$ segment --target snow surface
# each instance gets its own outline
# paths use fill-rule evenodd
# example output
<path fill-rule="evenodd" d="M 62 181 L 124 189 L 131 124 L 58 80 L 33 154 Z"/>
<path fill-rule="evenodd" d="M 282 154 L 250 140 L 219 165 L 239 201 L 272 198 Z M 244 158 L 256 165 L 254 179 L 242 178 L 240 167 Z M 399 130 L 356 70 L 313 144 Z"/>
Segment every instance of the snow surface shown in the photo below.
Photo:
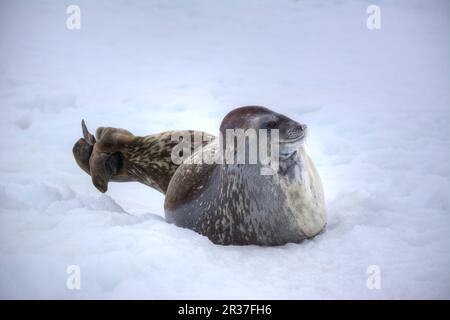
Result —
<path fill-rule="evenodd" d="M 117 1 L 0 1 L 0 298 L 9 298 L 327 298 L 450 298 L 450 192 L 450 91 L 450 1 L 337 1 L 243 0 L 214 1 L 200 0 Z M 264 105 L 309 125 L 308 152 L 317 164 L 325 186 L 329 218 L 326 232 L 309 241 L 277 247 L 218 247 L 199 234 L 167 224 L 163 218 L 163 196 L 150 188 L 134 183 L 110 184 L 107 195 L 100 194 L 75 162 L 70 149 L 81 135 L 80 120 L 85 118 L 90 129 L 105 125 L 127 128 L 139 136 L 171 129 L 197 129 L 217 133 L 221 118 L 234 107 L 249 104 Z M 66 30 L 66 6 L 75 3 L 81 7 L 81 30 Z M 367 6 L 373 3 L 381 6 L 381 30 L 371 31 L 366 28 Z M 77 264 L 81 269 L 81 290 L 66 289 L 66 267 Z M 368 290 L 366 268 L 372 264 L 381 267 L 381 290 Z"/>

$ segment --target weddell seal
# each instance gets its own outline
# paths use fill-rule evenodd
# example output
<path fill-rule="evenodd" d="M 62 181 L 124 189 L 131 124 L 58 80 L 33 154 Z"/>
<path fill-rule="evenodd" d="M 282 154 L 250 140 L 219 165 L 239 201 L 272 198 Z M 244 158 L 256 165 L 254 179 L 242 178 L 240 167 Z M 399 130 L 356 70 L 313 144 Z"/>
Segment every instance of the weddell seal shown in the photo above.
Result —
<path fill-rule="evenodd" d="M 164 206 L 167 221 L 181 227 L 191 229 L 209 238 L 213 243 L 227 245 L 280 245 L 291 242 L 297 243 L 320 233 L 325 228 L 327 216 L 321 179 L 312 161 L 305 151 L 304 144 L 308 127 L 285 116 L 260 106 L 248 106 L 235 109 L 226 115 L 221 124 L 219 139 L 202 131 L 172 131 L 144 137 L 138 137 L 123 129 L 109 128 L 97 128 L 97 140 L 88 132 L 83 122 L 83 137 L 74 145 L 73 152 L 78 165 L 91 176 L 94 184 L 100 191 L 105 192 L 109 181 L 140 181 L 166 194 Z M 180 136 L 186 137 L 186 132 L 192 135 L 192 141 L 198 142 L 190 145 L 188 155 L 180 161 L 174 161 L 174 149 L 179 146 Z M 256 134 L 257 148 L 253 148 L 249 133 L 242 141 L 235 135 L 228 135 L 230 131 L 267 133 L 271 139 Z M 263 149 L 271 150 L 271 162 L 260 156 Z M 244 147 L 245 162 L 239 162 L 239 147 Z M 256 161 L 248 162 L 252 151 L 257 150 Z M 227 143 L 223 143 L 223 136 L 227 136 Z"/>

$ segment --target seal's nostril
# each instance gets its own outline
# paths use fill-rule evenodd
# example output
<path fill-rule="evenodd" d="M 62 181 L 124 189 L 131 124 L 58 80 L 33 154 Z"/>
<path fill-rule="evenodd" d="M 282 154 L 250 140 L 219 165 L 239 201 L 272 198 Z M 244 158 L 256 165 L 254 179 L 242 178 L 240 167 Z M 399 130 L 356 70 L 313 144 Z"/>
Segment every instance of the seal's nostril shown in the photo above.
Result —
<path fill-rule="evenodd" d="M 302 133 L 304 131 L 304 127 L 301 125 L 300 125 L 295 128 L 295 132 L 298 134 Z"/>

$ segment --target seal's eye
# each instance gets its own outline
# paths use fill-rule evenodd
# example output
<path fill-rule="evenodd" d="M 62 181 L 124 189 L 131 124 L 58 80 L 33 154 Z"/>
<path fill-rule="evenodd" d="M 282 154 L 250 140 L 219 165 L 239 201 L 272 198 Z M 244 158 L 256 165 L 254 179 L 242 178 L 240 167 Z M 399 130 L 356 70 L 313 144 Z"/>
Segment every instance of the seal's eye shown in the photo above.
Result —
<path fill-rule="evenodd" d="M 277 128 L 277 122 L 275 121 L 270 121 L 266 123 L 265 127 L 268 129 L 273 129 Z"/>

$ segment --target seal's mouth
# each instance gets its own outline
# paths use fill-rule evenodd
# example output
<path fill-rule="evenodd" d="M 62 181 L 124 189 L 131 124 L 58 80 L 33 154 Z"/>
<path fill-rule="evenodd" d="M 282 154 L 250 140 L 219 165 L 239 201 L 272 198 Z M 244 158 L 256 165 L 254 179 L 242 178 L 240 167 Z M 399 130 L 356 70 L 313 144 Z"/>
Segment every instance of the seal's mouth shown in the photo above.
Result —
<path fill-rule="evenodd" d="M 280 139 L 280 144 L 295 144 L 303 142 L 304 139 L 306 135 L 305 132 L 298 137 L 293 139 L 281 140 Z"/>

